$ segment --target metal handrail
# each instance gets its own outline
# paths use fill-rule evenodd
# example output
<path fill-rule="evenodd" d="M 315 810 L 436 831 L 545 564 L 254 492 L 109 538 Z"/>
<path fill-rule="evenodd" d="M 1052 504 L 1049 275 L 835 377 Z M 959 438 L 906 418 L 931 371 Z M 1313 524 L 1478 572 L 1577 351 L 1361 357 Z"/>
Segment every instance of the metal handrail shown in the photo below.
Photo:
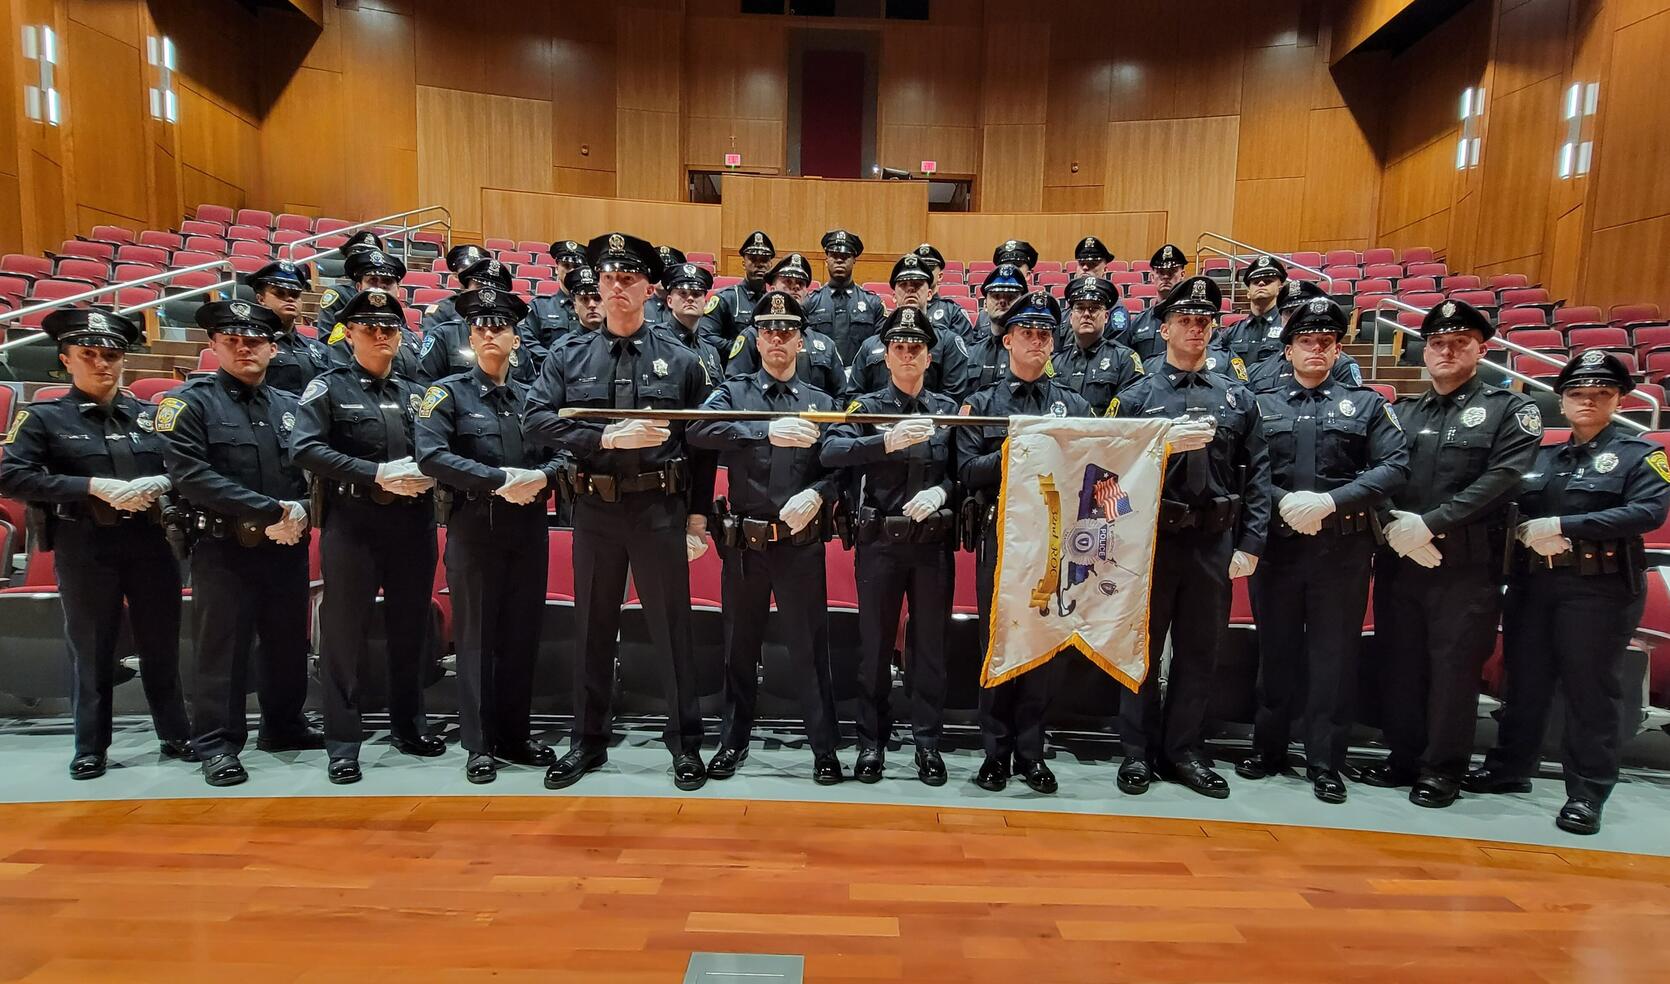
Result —
<path fill-rule="evenodd" d="M 1202 273 L 1201 254 L 1208 251 L 1231 260 L 1231 279 L 1230 292 L 1232 304 L 1238 292 L 1237 288 L 1238 280 L 1234 275 L 1235 264 L 1247 266 L 1256 261 L 1256 257 L 1262 255 L 1278 256 L 1279 254 L 1213 232 L 1204 232 L 1197 236 L 1196 253 L 1196 271 Z M 1326 275 L 1321 269 L 1289 260 L 1283 262 L 1289 270 L 1298 269 L 1314 274 L 1328 285 L 1328 292 L 1331 294 L 1336 279 Z M 1231 253 L 1219 247 L 1209 246 L 1204 241 L 1209 238 L 1251 252 L 1253 259 L 1244 259 L 1241 254 Z"/>
<path fill-rule="evenodd" d="M 296 247 L 311 243 L 330 236 L 348 235 L 361 230 L 402 220 L 407 220 L 423 212 L 439 211 L 445 214 L 444 223 L 447 229 L 446 239 L 447 249 L 451 247 L 451 230 L 452 216 L 449 208 L 439 204 L 424 206 L 361 222 L 325 233 L 317 233 L 283 245 L 281 251 L 283 258 L 294 261 Z M 443 220 L 436 219 L 413 225 L 408 221 L 401 221 L 401 255 L 403 262 L 408 254 L 409 236 L 412 231 L 432 225 L 443 224 Z M 308 258 L 329 255 L 340 250 L 339 246 L 332 249 L 312 254 Z"/>

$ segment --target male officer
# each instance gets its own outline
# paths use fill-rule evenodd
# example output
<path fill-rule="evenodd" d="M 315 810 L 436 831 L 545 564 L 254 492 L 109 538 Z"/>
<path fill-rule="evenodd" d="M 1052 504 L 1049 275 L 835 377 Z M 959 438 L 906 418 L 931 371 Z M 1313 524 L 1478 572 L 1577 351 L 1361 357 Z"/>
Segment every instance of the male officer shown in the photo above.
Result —
<path fill-rule="evenodd" d="M 914 253 L 906 253 L 895 263 L 890 278 L 897 307 L 912 306 L 929 315 L 929 322 L 936 330 L 925 386 L 960 401 L 969 391 L 969 367 L 967 345 L 958 329 L 950 327 L 930 310 L 933 270 L 932 260 L 926 260 Z M 879 338 L 873 336 L 862 345 L 848 373 L 845 396 L 850 398 L 879 390 L 887 384 L 886 347 Z"/>
<path fill-rule="evenodd" d="M 266 368 L 265 378 L 266 384 L 298 396 L 309 380 L 336 364 L 327 346 L 316 338 L 301 334 L 295 329 L 299 297 L 309 286 L 310 272 L 308 266 L 284 260 L 270 263 L 251 275 L 249 282 L 259 304 L 271 311 L 278 317 L 281 327 L 272 340 L 277 349 Z"/>
<path fill-rule="evenodd" d="M 1528 397 L 1484 384 L 1476 369 L 1494 326 L 1479 310 L 1453 299 L 1432 307 L 1422 321 L 1423 356 L 1432 384 L 1428 392 L 1395 408 L 1409 444 L 1410 480 L 1391 500 L 1393 520 L 1385 528 L 1386 545 L 1375 560 L 1375 606 L 1384 732 L 1391 753 L 1385 762 L 1361 769 L 1361 781 L 1384 788 L 1411 786 L 1410 800 L 1421 807 L 1442 808 L 1453 804 L 1472 752 L 1481 668 L 1493 649 L 1500 611 L 1507 506 L 1523 475 L 1531 470 L 1543 430 L 1540 413 Z"/>
<path fill-rule="evenodd" d="M 734 339 L 750 324 L 752 311 L 767 288 L 766 277 L 776 253 L 770 238 L 762 231 L 756 230 L 747 236 L 739 249 L 744 271 L 743 281 L 712 295 L 705 306 L 701 332 L 718 351 L 728 352 Z"/>
<path fill-rule="evenodd" d="M 645 320 L 656 325 L 668 323 L 670 316 L 666 299 L 667 288 L 664 282 L 657 282 L 655 292 L 645 306 Z M 663 271 L 671 271 L 686 263 L 686 256 L 681 250 L 669 245 L 660 245 L 655 248 L 662 265 Z"/>
<path fill-rule="evenodd" d="M 407 271 L 401 260 L 379 250 L 358 250 L 348 256 L 344 266 L 358 293 L 376 288 L 393 298 Z M 420 356 L 422 337 L 404 324 L 400 326 L 393 365 L 394 374 L 415 382 L 421 374 Z M 345 303 L 329 336 L 328 343 L 339 365 L 350 366 L 354 364 L 351 338 L 344 318 L 347 308 Z"/>
<path fill-rule="evenodd" d="M 70 392 L 53 400 L 37 401 L 20 410 L 8 430 L 0 463 L 0 494 L 28 502 L 48 531 L 39 540 L 40 549 L 54 549 L 71 666 L 75 753 L 69 768 L 71 779 L 86 780 L 104 775 L 112 732 L 112 694 L 117 663 L 117 640 L 125 602 L 142 668 L 141 679 L 164 757 L 188 759 L 190 730 L 180 688 L 178 654 L 181 590 L 179 571 L 164 534 L 159 498 L 171 489 L 163 461 L 164 439 L 155 434 L 151 408 L 119 387 L 125 352 L 143 336 L 138 324 L 106 308 L 60 309 L 45 316 L 41 329 L 58 344 L 59 360 L 72 379 Z"/>
<path fill-rule="evenodd" d="M 1372 390 L 1340 383 L 1329 375 L 1348 324 L 1344 311 L 1327 298 L 1316 298 L 1289 315 L 1281 335 L 1296 376 L 1288 387 L 1256 397 L 1270 453 L 1273 493 L 1277 513 L 1265 555 L 1248 583 L 1258 624 L 1259 670 L 1253 756 L 1237 765 L 1237 775 L 1253 780 L 1286 771 L 1291 722 L 1299 711 L 1309 780 L 1317 800 L 1343 803 L 1347 792 L 1342 777 L 1356 686 L 1356 669 L 1374 545 L 1372 513 L 1407 479 L 1407 453 L 1400 427 L 1383 397 Z"/>
<path fill-rule="evenodd" d="M 1268 359 L 1281 355 L 1285 347 L 1281 340 L 1282 320 L 1278 307 L 1278 297 L 1287 278 L 1286 266 L 1273 256 L 1261 255 L 1241 271 L 1240 277 L 1247 290 L 1250 313 L 1243 321 L 1219 332 L 1214 342 L 1214 347 L 1240 359 L 1250 372 Z"/>
<path fill-rule="evenodd" d="M 328 337 L 338 322 L 338 315 L 359 288 L 350 279 L 350 283 L 327 288 L 321 295 L 318 312 L 314 323 L 318 334 L 322 337 Z M 368 230 L 361 230 L 349 236 L 342 246 L 340 253 L 345 267 L 347 258 L 358 252 L 373 250 L 387 252 L 383 238 Z"/>
<path fill-rule="evenodd" d="M 1265 359 L 1248 372 L 1248 385 L 1257 394 L 1282 391 L 1291 386 L 1294 375 L 1294 366 L 1284 353 Z M 1287 318 L 1301 306 L 1317 298 L 1327 298 L 1325 292 L 1312 281 L 1289 280 L 1281 286 L 1278 308 L 1282 319 Z M 1332 380 L 1353 387 L 1359 387 L 1364 383 L 1358 362 L 1339 346 L 1335 346 L 1338 353 L 1329 375 Z"/>
<path fill-rule="evenodd" d="M 447 566 L 457 650 L 461 744 L 468 753 L 465 778 L 478 785 L 496 779 L 497 760 L 548 768 L 557 758 L 548 746 L 530 737 L 529 716 L 548 564 L 546 506 L 561 469 L 553 455 L 534 450 L 524 433 L 521 415 L 527 387 L 512 373 L 511 358 L 521 341 L 514 328 L 526 317 L 527 307 L 516 295 L 490 286 L 460 292 L 455 310 L 469 327 L 472 367 L 429 386 L 417 415 L 416 448 L 419 469 L 447 489 Z"/>
<path fill-rule="evenodd" d="M 1018 266 L 1029 283 L 1038 261 L 1038 251 L 1027 241 L 1011 239 L 1000 244 L 994 249 L 992 262 L 996 265 L 1006 263 L 1012 263 Z"/>
<path fill-rule="evenodd" d="M 573 300 L 576 323 L 575 330 L 570 334 L 582 336 L 603 326 L 605 315 L 598 273 L 589 266 L 581 266 L 570 272 L 565 280 L 565 289 Z"/>
<path fill-rule="evenodd" d="M 574 270 L 584 265 L 583 246 L 574 240 L 564 240 L 551 243 L 550 252 L 554 262 L 553 280 L 562 287 L 550 296 L 536 297 L 532 302 L 529 317 L 525 320 L 522 332 L 523 347 L 538 365 L 542 365 L 550 347 L 560 338 L 578 329 L 573 296 L 567 291 L 566 281 Z"/>
<path fill-rule="evenodd" d="M 977 340 L 969 346 L 968 393 L 977 392 L 1005 377 L 1008 371 L 1008 350 L 1001 324 L 1001 316 L 1028 289 L 1017 265 L 1003 263 L 989 273 L 982 286 L 983 306 L 976 324 Z"/>
<path fill-rule="evenodd" d="M 355 295 L 341 315 L 352 347 L 352 361 L 314 379 L 302 394 L 291 439 L 292 458 L 323 485 L 321 556 L 326 587 L 321 610 L 321 668 L 329 780 L 338 785 L 359 782 L 363 682 L 359 675 L 368 665 L 368 638 L 379 588 L 384 596 L 389 716 L 394 748 L 409 755 L 432 758 L 445 752 L 443 739 L 428 734 L 423 695 L 423 661 L 428 652 L 428 614 L 437 549 L 430 478 L 422 475 L 414 461 L 414 419 L 423 397 L 418 384 L 394 371 L 405 319 L 399 300 L 383 290 L 367 289 Z"/>
<path fill-rule="evenodd" d="M 1091 409 L 1080 396 L 1046 374 L 1060 318 L 1060 303 L 1044 290 L 1023 294 L 1000 319 L 1010 360 L 1006 377 L 968 397 L 958 412 L 976 416 L 1092 416 Z M 1035 792 L 1050 794 L 1057 790 L 1057 780 L 1044 761 L 1044 718 L 1050 695 L 1049 674 L 1035 670 L 980 692 L 979 714 L 985 758 L 974 782 L 986 791 L 1002 791 L 1011 775 L 1018 775 Z M 977 550 L 977 594 L 980 611 L 979 652 L 987 652 L 997 558 L 996 528 L 991 515 L 1001 483 L 1006 426 L 976 427 L 957 427 L 953 440 L 957 474 L 966 492 L 975 496 L 983 520 Z"/>
<path fill-rule="evenodd" d="M 918 305 L 928 314 L 937 334 L 942 336 L 948 332 L 953 333 L 963 340 L 965 347 L 977 338 L 972 323 L 963 308 L 950 299 L 939 295 L 937 291 L 943 276 L 945 261 L 940 251 L 929 243 L 922 243 L 913 251 L 930 276 L 925 294 Z M 899 295 L 895 289 L 895 304 Z"/>
<path fill-rule="evenodd" d="M 1121 341 L 1136 351 L 1145 363 L 1166 351 L 1166 343 L 1160 332 L 1163 317 L 1159 310 L 1160 304 L 1155 303 L 1131 320 Z M 1184 254 L 1176 245 L 1167 244 L 1154 253 L 1150 261 L 1150 281 L 1157 289 L 1159 298 L 1165 298 L 1181 279 L 1186 265 Z"/>
<path fill-rule="evenodd" d="M 891 720 L 888 713 L 894 645 L 902 604 L 909 598 L 911 643 L 905 670 L 918 780 L 930 786 L 944 785 L 947 776 L 939 748 L 947 688 L 945 639 L 950 616 L 954 573 L 955 515 L 950 503 L 956 477 L 949 428 L 936 428 L 927 417 L 956 414 L 957 402 L 923 386 L 935 334 L 923 313 L 907 305 L 888 316 L 879 335 L 886 348 L 890 382 L 884 389 L 852 399 L 845 412 L 899 415 L 908 419 L 889 427 L 837 423 L 825 437 L 821 458 L 826 466 L 852 469 L 852 481 L 863 480 L 862 502 L 855 517 L 860 638 L 858 739 L 860 747 L 854 777 L 869 784 L 881 780 Z"/>
<path fill-rule="evenodd" d="M 716 451 L 729 476 L 729 503 L 716 536 L 723 562 L 722 596 L 725 619 L 726 657 L 725 707 L 719 745 L 708 771 L 715 778 L 729 778 L 747 755 L 757 696 L 758 669 L 771 600 L 774 595 L 814 760 L 814 780 L 821 785 L 838 784 L 844 777 L 835 752 L 838 738 L 828 654 L 825 563 L 826 513 L 841 493 L 840 473 L 824 467 L 819 459 L 822 437 L 817 424 L 787 415 L 771 421 L 697 421 L 688 427 L 690 445 Z M 761 371 L 724 380 L 703 403 L 703 410 L 833 411 L 833 396 L 796 376 L 803 314 L 793 296 L 775 289 L 763 296 L 753 312 L 751 331 L 756 333 Z"/>
<path fill-rule="evenodd" d="M 443 378 L 467 372 L 474 364 L 475 350 L 470 341 L 471 327 L 458 311 L 455 296 L 451 316 L 431 323 L 420 348 L 420 381 L 431 384 Z M 513 295 L 513 277 L 498 259 L 482 259 L 466 268 L 461 277 L 465 291 L 481 289 L 494 290 L 496 295 Z M 510 347 L 507 352 L 508 365 L 511 373 L 520 383 L 530 383 L 536 374 L 534 359 L 521 357 L 519 345 Z"/>
<path fill-rule="evenodd" d="M 1232 579 L 1252 574 L 1264 549 L 1271 508 L 1269 459 L 1254 395 L 1239 383 L 1207 370 L 1206 354 L 1221 299 L 1216 282 L 1196 276 L 1178 284 L 1160 305 L 1161 329 L 1167 352 L 1162 362 L 1119 394 L 1118 417 L 1164 417 L 1175 422 L 1168 439 L 1171 452 L 1164 478 L 1150 602 L 1148 671 L 1138 692 L 1122 694 L 1120 721 L 1126 757 L 1117 775 L 1118 788 L 1130 795 L 1145 793 L 1157 771 L 1212 799 L 1228 797 L 1230 787 L 1210 766 L 1199 744 L 1217 651 L 1228 623 Z M 1169 630 L 1173 653 L 1163 703 L 1160 690 L 1162 651 Z"/>
<path fill-rule="evenodd" d="M 839 395 L 847 384 L 847 371 L 839 356 L 835 341 L 820 333 L 805 328 L 802 321 L 801 343 L 798 347 L 796 373 L 798 378 L 829 394 Z M 798 305 L 809 297 L 810 271 L 804 257 L 797 253 L 791 253 L 773 267 L 768 276 L 770 289 L 787 293 Z M 726 375 L 752 376 L 759 371 L 762 351 L 757 342 L 757 334 L 750 327 L 737 336 L 727 354 Z"/>
<path fill-rule="evenodd" d="M 307 485 L 300 468 L 291 461 L 288 443 L 296 422 L 297 396 L 268 382 L 283 321 L 268 308 L 239 300 L 210 302 L 197 309 L 196 323 L 207 332 L 220 366 L 213 374 L 194 378 L 160 402 L 155 429 L 166 437 L 168 468 L 192 539 L 193 631 L 198 668 L 192 699 L 195 751 L 210 786 L 232 786 L 248 779 L 239 757 L 247 738 L 245 707 L 250 659 L 258 639 L 261 664 L 255 678 L 262 713 L 257 747 L 268 752 L 324 748 L 324 735 L 302 716 L 307 693 L 309 592 Z"/>
<path fill-rule="evenodd" d="M 1108 280 L 1089 275 L 1079 275 L 1069 283 L 1064 297 L 1071 308 L 1070 319 L 1071 343 L 1053 357 L 1052 374 L 1083 397 L 1093 410 L 1105 416 L 1112 416 L 1117 408 L 1117 394 L 1143 373 L 1143 366 L 1134 352 L 1106 334 L 1105 327 L 1109 311 L 1116 302 L 1117 290 Z"/>
<path fill-rule="evenodd" d="M 719 354 L 699 333 L 698 327 L 703 307 L 713 282 L 712 274 L 697 264 L 685 262 L 665 271 L 662 282 L 666 288 L 667 320 L 660 325 L 697 355 L 710 382 L 717 383 L 724 375 Z"/>
<path fill-rule="evenodd" d="M 572 454 L 577 468 L 573 561 L 576 589 L 576 715 L 570 750 L 546 772 L 547 788 L 565 788 L 606 763 L 620 611 L 629 569 L 643 602 L 645 618 L 656 649 L 669 711 L 666 740 L 673 755 L 674 785 L 688 792 L 704 785 L 708 776 L 700 755 L 702 727 L 692 650 L 688 560 L 705 551 L 706 516 L 711 510 L 713 475 L 710 468 L 691 468 L 682 425 L 650 418 L 607 423 L 560 417 L 563 407 L 694 409 L 710 390 L 698 356 L 681 342 L 643 322 L 643 306 L 661 275 L 660 260 L 649 242 L 620 233 L 606 233 L 588 243 L 587 261 L 600 275 L 605 325 L 552 354 L 528 396 L 526 431 L 536 443 Z"/>
<path fill-rule="evenodd" d="M 1075 246 L 1075 259 L 1079 274 L 1095 277 L 1105 278 L 1107 274 L 1107 263 L 1115 258 L 1113 254 L 1099 238 L 1092 236 L 1086 236 Z"/>
<path fill-rule="evenodd" d="M 447 269 L 459 278 L 461 289 L 467 289 L 471 285 L 465 275 L 466 271 L 483 260 L 492 259 L 493 255 L 483 247 L 473 244 L 460 244 L 448 250 L 445 259 Z M 431 304 L 424 310 L 420 325 L 421 332 L 426 336 L 436 323 L 455 320 L 456 316 L 455 306 L 456 294 Z"/>
<path fill-rule="evenodd" d="M 843 229 L 828 231 L 822 238 L 821 245 L 825 252 L 827 280 L 803 305 L 808 330 L 818 332 L 834 340 L 842 363 L 851 365 L 861 344 L 876 332 L 877 325 L 887 315 L 882 298 L 856 283 L 853 276 L 856 262 L 863 251 L 863 242 L 857 235 Z"/>

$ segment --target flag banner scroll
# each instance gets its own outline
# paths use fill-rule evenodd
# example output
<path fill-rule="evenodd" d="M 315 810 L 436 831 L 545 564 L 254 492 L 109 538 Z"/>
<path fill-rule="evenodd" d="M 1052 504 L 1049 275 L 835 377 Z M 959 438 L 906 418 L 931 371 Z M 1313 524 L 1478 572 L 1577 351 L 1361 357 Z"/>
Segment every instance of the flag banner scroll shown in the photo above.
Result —
<path fill-rule="evenodd" d="M 996 523 L 998 549 L 989 638 L 981 684 L 989 688 L 1046 663 L 1057 653 L 1072 646 L 1134 692 L 1147 672 L 1149 594 L 1169 422 L 1161 419 L 1015 417 L 1010 420 Z"/>

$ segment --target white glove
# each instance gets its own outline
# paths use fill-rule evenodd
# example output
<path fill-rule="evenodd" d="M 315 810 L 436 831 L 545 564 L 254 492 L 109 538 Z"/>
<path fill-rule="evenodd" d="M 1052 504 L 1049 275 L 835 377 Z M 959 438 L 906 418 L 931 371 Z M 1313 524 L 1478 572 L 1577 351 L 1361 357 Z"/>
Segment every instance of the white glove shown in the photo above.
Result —
<path fill-rule="evenodd" d="M 670 439 L 671 434 L 668 422 L 664 420 L 632 419 L 605 425 L 602 437 L 602 448 L 614 450 L 638 449 L 658 446 Z"/>
<path fill-rule="evenodd" d="M 821 494 L 812 489 L 806 489 L 792 496 L 780 511 L 779 518 L 790 526 L 791 533 L 797 534 L 809 524 L 821 508 L 823 501 Z"/>
<path fill-rule="evenodd" d="M 127 482 L 127 490 L 114 505 L 119 508 L 137 511 L 149 508 L 159 496 L 168 491 L 172 486 L 171 480 L 164 474 L 144 477 Z"/>
<path fill-rule="evenodd" d="M 1546 517 L 1524 521 L 1517 528 L 1516 535 L 1520 543 L 1531 546 L 1535 541 L 1562 536 L 1561 520 L 1557 517 Z"/>
<path fill-rule="evenodd" d="M 132 490 L 133 483 L 119 479 L 105 478 L 90 478 L 89 483 L 89 494 L 105 502 L 116 509 L 124 511 L 138 511 L 146 507 L 137 505 L 137 499 Z"/>
<path fill-rule="evenodd" d="M 1430 542 L 1415 548 L 1403 556 L 1407 559 L 1429 569 L 1436 568 L 1441 564 L 1442 556 L 1435 545 Z"/>
<path fill-rule="evenodd" d="M 548 484 L 548 477 L 544 472 L 534 469 L 507 467 L 502 469 L 507 475 L 506 482 L 493 493 L 516 505 L 523 505 L 532 502 Z"/>
<path fill-rule="evenodd" d="M 887 453 L 894 453 L 931 439 L 934 429 L 932 421 L 926 418 L 912 417 L 899 422 L 890 427 L 884 434 L 884 448 Z"/>
<path fill-rule="evenodd" d="M 1306 535 L 1316 535 L 1320 530 L 1322 521 L 1335 511 L 1336 505 L 1327 493 L 1296 491 L 1283 496 L 1278 507 L 1281 518 L 1296 531 Z"/>
<path fill-rule="evenodd" d="M 1167 435 L 1168 444 L 1173 452 L 1190 452 L 1207 447 L 1212 441 L 1216 428 L 1212 422 L 1185 417 L 1179 417 L 1174 419 Z"/>
<path fill-rule="evenodd" d="M 1229 568 L 1229 575 L 1232 580 L 1249 576 L 1254 573 L 1259 561 L 1258 557 L 1237 549 L 1232 556 Z"/>
<path fill-rule="evenodd" d="M 819 436 L 819 430 L 816 424 L 798 417 L 781 417 L 771 420 L 768 429 L 769 444 L 777 447 L 794 448 L 809 448 L 816 442 Z"/>
<path fill-rule="evenodd" d="M 1572 543 L 1568 538 L 1558 535 L 1532 541 L 1528 546 L 1539 555 L 1545 557 L 1555 557 L 1572 550 Z"/>
<path fill-rule="evenodd" d="M 916 522 L 924 521 L 943 507 L 948 496 L 942 488 L 935 486 L 923 490 L 915 495 L 903 508 L 904 515 Z"/>
<path fill-rule="evenodd" d="M 298 542 L 302 533 L 308 527 L 308 518 L 305 506 L 297 501 L 284 501 L 285 517 L 278 522 L 267 527 L 264 531 L 268 538 L 282 545 L 292 545 Z"/>
<path fill-rule="evenodd" d="M 421 472 L 412 458 L 408 457 L 389 462 L 378 465 L 375 481 L 380 487 L 394 495 L 405 497 L 413 497 L 434 487 L 435 481 Z"/>
<path fill-rule="evenodd" d="M 1434 537 L 1419 514 L 1393 510 L 1394 519 L 1384 530 L 1387 543 L 1395 552 L 1404 557 L 1411 557 L 1412 552 L 1418 548 L 1430 544 Z"/>
<path fill-rule="evenodd" d="M 705 554 L 709 548 L 707 538 L 701 534 L 686 532 L 685 537 L 687 562 L 694 562 Z"/>

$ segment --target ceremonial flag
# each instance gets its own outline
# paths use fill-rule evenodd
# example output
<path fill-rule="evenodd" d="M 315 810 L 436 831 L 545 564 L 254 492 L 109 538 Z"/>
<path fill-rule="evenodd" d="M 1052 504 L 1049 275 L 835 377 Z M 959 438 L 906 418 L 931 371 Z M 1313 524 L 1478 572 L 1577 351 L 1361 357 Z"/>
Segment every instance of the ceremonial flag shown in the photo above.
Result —
<path fill-rule="evenodd" d="M 1063 649 L 1074 647 L 1131 690 L 1136 690 L 1147 673 L 1149 595 L 1169 421 L 1161 419 L 1014 417 L 1010 422 L 996 522 L 998 550 L 989 640 L 981 684 L 989 688 L 1042 665 Z"/>

